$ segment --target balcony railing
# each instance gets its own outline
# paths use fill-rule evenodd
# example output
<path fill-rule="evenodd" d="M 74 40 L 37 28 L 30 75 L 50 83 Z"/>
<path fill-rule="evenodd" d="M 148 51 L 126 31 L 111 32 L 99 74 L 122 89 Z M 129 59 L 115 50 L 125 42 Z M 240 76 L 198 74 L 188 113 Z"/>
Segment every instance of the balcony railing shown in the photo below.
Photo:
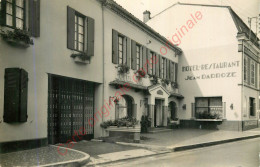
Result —
<path fill-rule="evenodd" d="M 192 113 L 192 115 L 191 115 L 193 119 L 206 120 L 221 120 L 226 119 L 226 102 L 222 102 L 222 106 L 217 106 L 201 107 L 196 107 L 196 105 L 195 103 L 191 103 Z M 205 110 L 202 109 L 205 108 Z"/>

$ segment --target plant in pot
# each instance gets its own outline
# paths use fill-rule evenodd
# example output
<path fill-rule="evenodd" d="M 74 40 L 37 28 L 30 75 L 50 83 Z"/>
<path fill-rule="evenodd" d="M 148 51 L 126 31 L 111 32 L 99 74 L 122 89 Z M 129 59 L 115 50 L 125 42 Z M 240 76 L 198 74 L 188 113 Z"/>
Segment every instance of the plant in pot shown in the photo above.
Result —
<path fill-rule="evenodd" d="M 11 45 L 21 47 L 29 47 L 29 45 L 33 45 L 34 44 L 28 31 L 19 29 L 18 30 L 17 28 L 12 31 L 8 30 L 4 31 L 2 29 L 1 33 L 0 33 L 3 39 L 4 40 Z"/>
<path fill-rule="evenodd" d="M 140 69 L 136 71 L 136 74 L 139 74 L 135 76 L 140 79 L 145 77 L 146 75 L 145 71 L 141 69 Z"/>
<path fill-rule="evenodd" d="M 153 84 L 154 85 L 155 85 L 159 83 L 159 78 L 155 75 L 151 75 L 150 81 L 151 80 Z"/>
<path fill-rule="evenodd" d="M 88 53 L 83 52 L 76 52 L 78 53 L 74 53 L 70 56 L 75 59 L 75 62 L 86 63 L 88 63 L 86 62 L 90 60 L 90 56 L 86 54 Z"/>
<path fill-rule="evenodd" d="M 178 86 L 177 82 L 173 82 L 171 83 L 172 87 L 177 89 L 178 87 Z"/>
<path fill-rule="evenodd" d="M 130 68 L 125 64 L 122 64 L 118 65 L 117 69 L 118 67 L 118 72 L 121 74 L 129 73 Z"/>
<path fill-rule="evenodd" d="M 141 123 L 140 121 L 141 127 L 141 133 L 147 133 L 148 132 L 148 128 L 151 127 L 151 118 L 150 118 L 147 116 L 143 115 L 141 119 Z"/>

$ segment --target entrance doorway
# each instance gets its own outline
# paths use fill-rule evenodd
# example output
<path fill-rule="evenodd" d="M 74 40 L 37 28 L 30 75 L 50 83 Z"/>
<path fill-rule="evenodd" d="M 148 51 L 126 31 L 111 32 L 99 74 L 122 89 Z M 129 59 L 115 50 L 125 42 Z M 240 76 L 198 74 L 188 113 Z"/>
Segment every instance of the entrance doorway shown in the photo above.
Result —
<path fill-rule="evenodd" d="M 53 75 L 49 75 L 48 78 L 48 144 L 64 143 L 71 139 L 75 131 L 77 132 L 84 127 L 87 134 L 83 136 L 79 135 L 80 139 L 91 139 L 94 137 L 94 133 L 93 122 L 90 126 L 87 120 L 93 120 L 94 108 L 94 83 L 89 82 L 70 78 Z M 79 138 L 75 137 L 75 140 L 78 140 Z"/>
<path fill-rule="evenodd" d="M 154 127 L 158 127 L 163 126 L 163 122 L 162 118 L 163 120 L 162 111 L 162 100 L 158 99 L 155 100 L 154 113 Z"/>

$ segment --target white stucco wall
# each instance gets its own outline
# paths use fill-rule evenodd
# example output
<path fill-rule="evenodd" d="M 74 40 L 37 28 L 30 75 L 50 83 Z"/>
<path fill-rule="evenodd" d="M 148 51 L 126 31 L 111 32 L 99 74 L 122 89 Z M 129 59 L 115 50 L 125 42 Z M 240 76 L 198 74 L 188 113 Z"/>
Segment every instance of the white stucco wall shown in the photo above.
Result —
<path fill-rule="evenodd" d="M 0 38 L 0 95 L 0 142 L 42 138 L 47 138 L 47 122 L 48 90 L 48 73 L 60 75 L 99 83 L 103 83 L 102 67 L 103 69 L 102 51 L 101 47 L 102 39 L 101 5 L 95 0 L 79 0 L 75 1 L 61 0 L 55 0 L 51 1 L 41 1 L 41 26 L 40 24 L 41 33 L 39 38 L 33 38 L 35 44 L 26 49 L 20 49 L 9 45 Z M 3 122 L 4 86 L 4 70 L 11 67 L 17 67 L 25 69 L 29 73 L 28 94 L 28 119 L 26 123 L 20 123 L 12 124 Z M 94 51 L 95 55 L 91 60 L 91 64 L 83 65 L 76 64 L 70 56 L 73 52 L 67 48 L 67 5 L 87 16 L 91 17 L 95 19 L 95 47 Z M 96 92 L 95 107 L 102 105 L 101 86 L 97 86 L 98 95 Z"/>
<path fill-rule="evenodd" d="M 180 46 L 184 52 L 182 56 L 180 56 L 179 61 L 178 82 L 180 86 L 180 93 L 185 97 L 178 106 L 186 105 L 188 109 L 184 110 L 180 106 L 178 115 L 179 115 L 181 119 L 191 119 L 191 103 L 195 103 L 195 97 L 201 97 L 222 96 L 222 101 L 226 103 L 226 116 L 227 120 L 242 120 L 242 107 L 241 103 L 242 95 L 242 87 L 238 85 L 242 83 L 242 52 L 238 52 L 237 30 L 234 22 L 227 7 L 213 7 L 186 5 L 175 5 L 175 6 L 152 18 L 147 24 L 172 41 L 174 39 L 176 44 L 180 43 Z M 252 96 L 258 99 L 257 90 L 245 89 L 245 96 Z M 205 75 L 218 74 L 223 74 L 233 76 L 231 77 L 226 77 L 205 79 Z M 238 64 L 233 66 L 224 68 L 213 68 L 219 63 L 233 63 Z M 187 71 L 183 69 L 183 67 L 191 66 L 195 68 L 194 71 Z M 188 32 L 183 28 L 185 35 L 180 36 L 179 32 L 182 33 L 181 28 L 184 24 L 187 28 Z M 186 80 L 188 75 L 189 76 L 201 77 L 199 79 L 193 80 Z M 202 16 L 200 19 L 196 19 L 196 13 L 200 12 Z M 190 19 L 195 24 L 189 28 L 189 24 L 187 24 Z M 177 42 L 178 41 L 176 36 L 178 36 L 181 42 Z M 234 108 L 229 107 L 233 103 Z M 195 22 L 192 17 L 193 17 L 197 20 Z"/>

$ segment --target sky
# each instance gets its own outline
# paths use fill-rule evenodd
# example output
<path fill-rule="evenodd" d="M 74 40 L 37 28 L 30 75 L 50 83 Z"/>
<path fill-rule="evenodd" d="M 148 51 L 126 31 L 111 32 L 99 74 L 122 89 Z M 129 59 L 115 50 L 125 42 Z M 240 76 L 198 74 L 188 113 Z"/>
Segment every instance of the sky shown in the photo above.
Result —
<path fill-rule="evenodd" d="M 175 3 L 180 2 L 184 3 L 201 4 L 221 5 L 226 6 L 231 6 L 234 11 L 242 18 L 244 22 L 248 25 L 248 17 L 257 17 L 260 13 L 260 0 L 115 0 L 115 1 L 126 9 L 131 13 L 141 20 L 143 20 L 143 12 L 148 9 L 151 13 L 151 17 L 152 17 L 163 10 Z M 256 19 L 252 19 L 252 30 L 255 31 L 256 29 Z M 259 22 L 260 24 L 260 19 Z M 258 35 L 259 36 L 260 32 Z"/>

